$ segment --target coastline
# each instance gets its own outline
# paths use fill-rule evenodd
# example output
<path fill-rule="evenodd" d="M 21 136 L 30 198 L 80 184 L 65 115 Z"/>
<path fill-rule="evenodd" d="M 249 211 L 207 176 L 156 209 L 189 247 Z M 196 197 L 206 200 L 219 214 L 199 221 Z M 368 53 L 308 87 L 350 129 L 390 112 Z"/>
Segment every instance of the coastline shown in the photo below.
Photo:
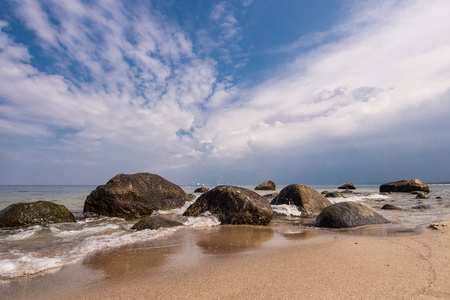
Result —
<path fill-rule="evenodd" d="M 169 237 L 95 253 L 81 262 L 55 271 L 19 279 L 13 282 L 0 284 L 0 290 L 5 299 L 81 299 L 141 299 L 145 298 L 174 299 L 250 299 L 258 298 L 279 299 L 307 298 L 312 299 L 450 299 L 450 256 L 448 252 L 450 245 L 450 223 L 448 218 L 435 230 L 422 227 L 425 232 L 419 235 L 379 236 L 362 236 L 312 230 L 284 233 L 269 227 L 239 226 L 215 226 L 209 229 L 182 228 Z"/>

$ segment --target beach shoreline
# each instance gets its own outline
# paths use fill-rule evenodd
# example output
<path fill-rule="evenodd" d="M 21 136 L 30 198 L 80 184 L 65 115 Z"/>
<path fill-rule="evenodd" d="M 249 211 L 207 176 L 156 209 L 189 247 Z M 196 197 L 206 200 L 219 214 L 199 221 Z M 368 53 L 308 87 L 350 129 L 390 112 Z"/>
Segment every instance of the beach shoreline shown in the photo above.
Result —
<path fill-rule="evenodd" d="M 200 228 L 183 228 L 165 238 L 98 252 L 78 263 L 54 271 L 23 278 L 0 285 L 0 290 L 7 299 L 113 299 L 252 299 L 256 298 L 283 299 L 305 298 L 312 299 L 450 299 L 450 258 L 448 251 L 450 244 L 450 226 L 448 218 L 435 229 L 422 227 L 424 234 L 409 234 L 389 237 L 352 235 L 313 229 L 300 229 L 296 232 L 281 232 L 269 227 L 253 226 L 215 226 L 208 229 Z"/>

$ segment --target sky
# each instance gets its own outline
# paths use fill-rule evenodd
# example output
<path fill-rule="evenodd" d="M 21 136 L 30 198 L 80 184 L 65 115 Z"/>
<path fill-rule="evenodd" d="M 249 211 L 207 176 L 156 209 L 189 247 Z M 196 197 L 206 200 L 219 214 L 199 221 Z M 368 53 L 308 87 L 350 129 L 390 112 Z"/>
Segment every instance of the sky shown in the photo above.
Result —
<path fill-rule="evenodd" d="M 118 173 L 148 172 L 160 175 L 177 184 L 215 184 L 255 185 L 269 179 L 278 185 L 301 184 L 383 183 L 397 180 L 419 178 L 426 182 L 450 182 L 450 0 L 311 1 L 283 0 L 166 0 L 162 1 L 80 0 L 0 0 L 0 184 L 103 184 Z"/>

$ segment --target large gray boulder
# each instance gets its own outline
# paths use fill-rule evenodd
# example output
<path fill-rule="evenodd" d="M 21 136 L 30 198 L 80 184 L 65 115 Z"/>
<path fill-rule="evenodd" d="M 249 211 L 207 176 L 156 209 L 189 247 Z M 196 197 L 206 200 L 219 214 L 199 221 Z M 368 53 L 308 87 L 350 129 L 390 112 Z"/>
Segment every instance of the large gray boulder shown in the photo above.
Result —
<path fill-rule="evenodd" d="M 75 218 L 71 212 L 63 205 L 58 205 L 52 202 L 44 201 L 37 201 L 39 202 L 27 203 L 21 203 L 11 204 L 0 212 L 0 227 L 13 227 L 30 225 L 56 223 L 76 222 Z"/>
<path fill-rule="evenodd" d="M 217 216 L 222 224 L 239 224 L 262 225 L 267 225 L 273 217 L 273 211 L 269 203 L 266 199 L 254 192 L 243 188 L 232 186 L 218 186 L 213 189 L 203 194 L 184 212 L 184 216 L 198 216 L 208 212 Z"/>
<path fill-rule="evenodd" d="M 325 208 L 332 204 L 330 201 L 321 194 L 305 185 L 297 184 L 294 184 L 284 187 L 277 196 L 271 201 L 271 205 L 277 205 L 286 204 L 293 205 L 297 206 L 299 211 L 309 215 L 313 214 L 317 215 Z"/>
<path fill-rule="evenodd" d="M 427 184 L 423 183 L 422 181 L 418 179 L 413 179 L 415 180 L 405 180 L 397 181 L 383 184 L 379 187 L 380 192 L 409 192 L 418 191 L 429 192 L 429 188 Z"/>
<path fill-rule="evenodd" d="M 83 214 L 86 216 L 99 215 L 129 219 L 141 218 L 150 214 L 155 210 L 166 210 L 182 207 L 188 199 L 188 195 L 178 186 L 166 180 L 158 175 L 146 173 L 139 173 L 135 174 L 119 174 L 109 180 L 107 184 L 99 186 L 88 195 L 84 205 Z"/>
<path fill-rule="evenodd" d="M 388 223 L 390 222 L 378 213 L 370 206 L 359 202 L 341 202 L 329 206 L 322 211 L 316 219 L 315 225 L 318 227 L 341 228 L 353 227 L 372 224 L 379 224 Z"/>
<path fill-rule="evenodd" d="M 267 180 L 262 183 L 256 186 L 255 189 L 256 190 L 276 190 L 276 185 L 273 181 Z"/>

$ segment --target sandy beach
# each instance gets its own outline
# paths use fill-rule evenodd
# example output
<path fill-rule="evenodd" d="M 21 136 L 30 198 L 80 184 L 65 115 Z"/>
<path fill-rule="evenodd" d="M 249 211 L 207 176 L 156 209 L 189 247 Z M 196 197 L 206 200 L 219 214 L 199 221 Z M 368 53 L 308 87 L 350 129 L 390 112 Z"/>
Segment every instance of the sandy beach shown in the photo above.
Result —
<path fill-rule="evenodd" d="M 387 236 L 370 236 L 370 232 L 380 232 L 380 227 L 369 227 L 364 230 L 369 236 L 354 235 L 320 230 L 277 231 L 269 227 L 239 226 L 216 226 L 210 229 L 183 228 L 167 238 L 97 253 L 80 263 L 62 268 L 51 273 L 36 275 L 0 285 L 0 290 L 4 299 L 203 299 L 420 299 L 450 299 L 450 222 L 442 222 L 434 229 L 423 227 L 420 235 L 410 233 L 392 232 Z"/>

